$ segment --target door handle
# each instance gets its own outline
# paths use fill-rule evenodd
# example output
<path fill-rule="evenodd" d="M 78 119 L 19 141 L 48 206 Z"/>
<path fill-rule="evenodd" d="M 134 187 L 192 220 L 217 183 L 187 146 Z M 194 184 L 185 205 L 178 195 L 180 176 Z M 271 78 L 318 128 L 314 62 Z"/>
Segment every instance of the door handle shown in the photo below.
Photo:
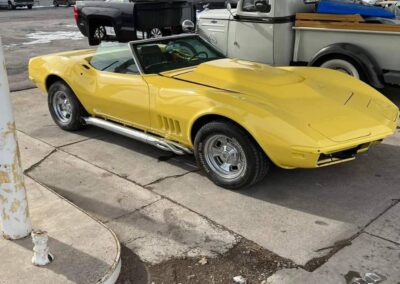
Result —
<path fill-rule="evenodd" d="M 211 23 L 215 24 L 219 22 L 216 20 L 211 20 Z"/>

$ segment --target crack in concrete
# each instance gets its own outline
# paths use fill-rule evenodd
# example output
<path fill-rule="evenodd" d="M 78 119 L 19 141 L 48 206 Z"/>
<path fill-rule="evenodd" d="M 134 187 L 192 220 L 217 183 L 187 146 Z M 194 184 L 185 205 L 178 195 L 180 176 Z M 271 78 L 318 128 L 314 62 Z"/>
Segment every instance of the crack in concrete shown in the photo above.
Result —
<path fill-rule="evenodd" d="M 187 171 L 186 173 L 180 174 L 169 176 L 163 177 L 156 180 L 147 184 L 143 185 L 143 187 L 153 192 L 151 186 L 162 182 L 163 181 L 172 178 L 179 178 L 191 173 L 199 172 L 201 170 L 194 170 L 192 171 Z"/>
<path fill-rule="evenodd" d="M 33 170 L 41 164 L 48 158 L 53 154 L 57 152 L 57 148 L 53 148 L 55 149 L 51 149 L 53 150 L 47 154 L 41 159 L 37 162 L 32 165 L 25 170 L 24 171 L 23 173 L 27 175 L 28 175 L 29 172 Z"/>
<path fill-rule="evenodd" d="M 55 147 L 59 149 L 69 146 L 90 140 L 94 139 L 98 139 L 103 137 L 105 136 L 100 135 L 99 136 L 89 137 L 82 140 L 71 142 L 57 147 Z"/>
<path fill-rule="evenodd" d="M 400 246 L 400 243 L 389 239 L 383 237 L 378 235 L 373 234 L 368 232 L 364 232 L 364 233 L 376 238 L 390 242 L 398 246 Z"/>
<path fill-rule="evenodd" d="M 109 220 L 104 221 L 104 222 L 102 223 L 107 224 L 111 222 L 125 217 L 129 215 L 137 212 L 154 204 L 162 200 L 163 198 L 160 196 L 159 196 L 160 198 L 147 204 L 133 210 L 129 212 L 123 214 L 117 217 L 115 217 Z"/>
<path fill-rule="evenodd" d="M 329 260 L 333 256 L 342 249 L 352 243 L 353 240 L 363 233 L 370 234 L 365 231 L 366 228 L 392 208 L 400 203 L 400 199 L 392 199 L 392 204 L 390 205 L 379 214 L 373 218 L 356 233 L 348 238 L 335 242 L 330 251 L 326 255 L 319 257 L 314 258 L 310 260 L 304 265 L 299 265 L 299 267 L 304 269 L 307 271 L 312 272 L 321 266 Z M 331 247 L 327 247 L 316 250 L 317 251 L 328 249 Z"/>

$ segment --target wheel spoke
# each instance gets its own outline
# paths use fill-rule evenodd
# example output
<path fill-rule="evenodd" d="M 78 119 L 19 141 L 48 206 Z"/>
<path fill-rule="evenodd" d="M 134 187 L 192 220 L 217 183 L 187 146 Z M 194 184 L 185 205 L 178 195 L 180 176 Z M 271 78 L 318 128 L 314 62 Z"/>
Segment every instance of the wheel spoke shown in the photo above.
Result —
<path fill-rule="evenodd" d="M 230 172 L 231 168 L 231 164 L 225 163 L 224 163 L 220 166 L 224 171 L 229 172 Z"/>
<path fill-rule="evenodd" d="M 214 147 L 211 149 L 211 153 L 213 157 L 221 156 L 223 152 L 223 149 L 222 148 Z"/>

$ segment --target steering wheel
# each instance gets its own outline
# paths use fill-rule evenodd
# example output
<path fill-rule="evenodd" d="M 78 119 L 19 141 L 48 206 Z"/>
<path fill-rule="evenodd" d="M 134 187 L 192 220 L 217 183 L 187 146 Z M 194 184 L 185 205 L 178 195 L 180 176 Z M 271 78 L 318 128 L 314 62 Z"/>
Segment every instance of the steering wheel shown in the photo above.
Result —
<path fill-rule="evenodd" d="M 201 54 L 204 54 L 205 55 L 205 59 L 209 58 L 208 57 L 208 53 L 204 51 L 201 51 L 194 54 L 194 55 L 190 57 L 189 61 L 193 60 L 195 58 L 199 58 Z"/>

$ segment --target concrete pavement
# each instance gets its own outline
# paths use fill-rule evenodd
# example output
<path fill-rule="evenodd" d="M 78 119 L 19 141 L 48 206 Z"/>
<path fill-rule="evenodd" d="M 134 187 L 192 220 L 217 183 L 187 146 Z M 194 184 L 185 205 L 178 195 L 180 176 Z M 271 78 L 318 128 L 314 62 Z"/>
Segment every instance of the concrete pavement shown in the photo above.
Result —
<path fill-rule="evenodd" d="M 343 280 L 343 275 L 354 268 L 360 273 L 376 270 L 388 279 L 400 278 L 397 268 L 385 268 L 387 261 L 396 261 L 395 257 L 398 244 L 397 202 L 400 198 L 399 183 L 400 133 L 373 148 L 353 162 L 314 170 L 283 170 L 274 168 L 264 181 L 247 191 L 229 191 L 217 187 L 207 180 L 197 169 L 192 157 L 178 157 L 157 149 L 93 127 L 74 133 L 63 132 L 53 123 L 47 110 L 46 98 L 36 89 L 13 94 L 17 128 L 25 141 L 24 151 L 30 151 L 38 145 L 42 154 L 47 156 L 28 170 L 27 175 L 51 188 L 112 227 L 125 245 L 134 251 L 144 262 L 157 263 L 176 257 L 223 254 L 236 244 L 240 238 L 246 238 L 279 255 L 306 267 L 320 257 L 327 257 L 329 261 L 311 273 L 299 269 L 288 272 L 299 277 L 329 273 Z M 353 244 L 340 250 L 331 256 L 330 249 L 343 240 L 353 240 Z M 375 256 L 365 260 L 364 255 Z"/>
<path fill-rule="evenodd" d="M 120 249 L 119 242 L 114 233 L 102 224 L 89 216 L 78 208 L 59 196 L 45 188 L 30 178 L 26 178 L 26 183 L 30 213 L 34 230 L 40 229 L 48 232 L 50 252 L 54 255 L 54 261 L 44 267 L 39 267 L 32 265 L 31 261 L 33 254 L 33 244 L 30 237 L 14 241 L 10 241 L 0 238 L 0 253 L 1 257 L 0 274 L 0 284 L 51 283 L 114 283 L 119 274 L 120 266 Z M 40 160 L 39 156 L 36 152 L 33 156 L 24 151 L 23 157 L 25 169 L 33 165 Z M 22 144 L 26 146 L 27 139 L 21 138 Z M 42 159 L 47 151 L 43 149 Z M 34 148 L 39 149 L 35 143 Z"/>

